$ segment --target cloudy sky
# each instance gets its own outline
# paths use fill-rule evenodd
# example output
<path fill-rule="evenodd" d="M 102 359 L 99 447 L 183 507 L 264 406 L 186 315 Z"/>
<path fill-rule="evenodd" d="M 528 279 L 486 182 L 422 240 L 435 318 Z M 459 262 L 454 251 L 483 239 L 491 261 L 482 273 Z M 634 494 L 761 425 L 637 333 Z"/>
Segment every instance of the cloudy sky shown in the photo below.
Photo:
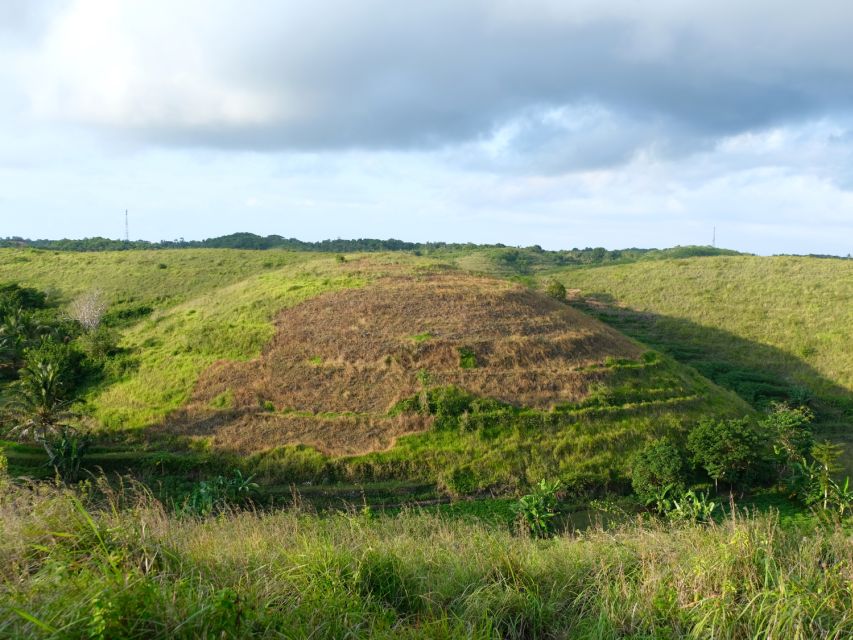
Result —
<path fill-rule="evenodd" d="M 723 0 L 688 2 L 681 0 L 430 0 L 425 2 L 386 0 L 288 2 L 281 0 L 0 0 L 0 236 L 51 237 L 124 236 L 123 209 L 130 209 L 131 237 L 148 239 L 201 238 L 241 231 L 314 239 L 362 237 L 539 244 L 546 248 L 656 246 L 710 243 L 715 226 L 718 245 L 760 253 L 853 253 L 853 4 L 844 0 Z"/>

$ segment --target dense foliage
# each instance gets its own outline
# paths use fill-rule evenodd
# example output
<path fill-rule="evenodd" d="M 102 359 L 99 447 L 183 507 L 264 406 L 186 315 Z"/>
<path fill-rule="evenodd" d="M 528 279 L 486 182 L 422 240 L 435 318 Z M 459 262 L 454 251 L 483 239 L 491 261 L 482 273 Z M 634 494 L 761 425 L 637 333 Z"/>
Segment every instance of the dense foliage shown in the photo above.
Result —
<path fill-rule="evenodd" d="M 632 461 L 632 487 L 637 496 L 646 503 L 651 502 L 667 489 L 679 491 L 684 489 L 685 483 L 685 464 L 681 451 L 669 438 L 662 438 L 651 442 L 637 452 Z"/>

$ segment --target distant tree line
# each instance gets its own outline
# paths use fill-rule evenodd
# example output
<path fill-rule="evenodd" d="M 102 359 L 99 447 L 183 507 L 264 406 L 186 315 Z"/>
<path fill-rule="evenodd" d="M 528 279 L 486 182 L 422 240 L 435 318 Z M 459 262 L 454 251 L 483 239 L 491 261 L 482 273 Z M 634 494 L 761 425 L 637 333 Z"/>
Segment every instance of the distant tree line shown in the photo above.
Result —
<path fill-rule="evenodd" d="M 30 239 L 11 237 L 0 239 L 0 248 L 18 247 L 61 251 L 84 252 L 186 248 L 223 248 L 257 250 L 282 249 L 335 253 L 401 251 L 428 253 L 449 250 L 498 250 L 497 259 L 516 269 L 543 263 L 564 264 L 596 264 L 634 260 L 644 257 L 665 257 L 676 258 L 719 255 L 734 255 L 738 252 L 706 246 L 687 246 L 661 250 L 638 248 L 611 250 L 600 247 L 574 248 L 570 250 L 548 251 L 537 245 L 526 247 L 509 247 L 503 244 L 450 243 L 442 242 L 411 242 L 395 239 L 329 239 L 313 242 L 275 235 L 261 236 L 251 233 L 242 232 L 203 240 L 184 240 L 183 238 L 153 242 L 143 240 L 127 241 L 98 237 L 78 239 Z"/>

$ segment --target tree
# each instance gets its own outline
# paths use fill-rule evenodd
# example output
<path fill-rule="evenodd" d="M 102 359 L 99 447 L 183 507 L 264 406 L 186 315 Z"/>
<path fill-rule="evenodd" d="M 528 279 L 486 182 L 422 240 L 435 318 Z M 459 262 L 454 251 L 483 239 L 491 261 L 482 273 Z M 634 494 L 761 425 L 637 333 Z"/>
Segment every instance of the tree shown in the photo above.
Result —
<path fill-rule="evenodd" d="M 773 444 L 773 450 L 780 477 L 784 479 L 790 475 L 794 464 L 804 459 L 810 453 L 813 443 L 813 436 L 810 424 L 814 416 L 809 409 L 803 406 L 792 408 L 783 403 L 773 403 L 769 414 L 761 422 L 761 428 L 765 430 L 768 438 Z"/>
<path fill-rule="evenodd" d="M 684 490 L 684 461 L 678 447 L 669 439 L 665 437 L 646 444 L 634 457 L 632 463 L 632 485 L 637 496 L 647 503 L 651 502 L 667 488 L 679 492 Z"/>
<path fill-rule="evenodd" d="M 4 314 L 0 326 L 0 369 L 5 369 L 11 371 L 13 376 L 15 371 L 22 365 L 23 355 L 27 347 L 34 341 L 39 329 L 30 314 L 20 307 L 4 309 Z"/>
<path fill-rule="evenodd" d="M 107 309 L 107 305 L 101 292 L 96 289 L 80 296 L 72 302 L 69 308 L 69 316 L 80 324 L 86 332 L 94 332 L 99 326 Z"/>
<path fill-rule="evenodd" d="M 30 437 L 39 442 L 45 441 L 68 415 L 67 409 L 69 404 L 63 379 L 64 375 L 59 362 L 46 359 L 32 358 L 21 370 L 19 380 L 12 385 L 12 396 L 5 409 L 15 423 L 13 431 L 24 437 Z"/>
<path fill-rule="evenodd" d="M 749 418 L 718 421 L 707 419 L 701 421 L 688 435 L 688 447 L 692 454 L 693 461 L 702 467 L 714 481 L 716 487 L 721 480 L 733 487 L 744 488 L 766 478 L 770 467 L 770 456 L 766 444 L 766 440 Z"/>
<path fill-rule="evenodd" d="M 50 465 L 66 480 L 72 480 L 76 477 L 88 439 L 67 423 L 73 415 L 69 409 L 72 401 L 73 375 L 78 355 L 68 344 L 58 343 L 48 339 L 43 341 L 38 348 L 30 349 L 26 352 L 24 365 L 19 374 L 19 379 L 11 385 L 11 397 L 4 406 L 4 412 L 12 423 L 12 433 L 30 439 L 42 445 L 48 455 Z"/>

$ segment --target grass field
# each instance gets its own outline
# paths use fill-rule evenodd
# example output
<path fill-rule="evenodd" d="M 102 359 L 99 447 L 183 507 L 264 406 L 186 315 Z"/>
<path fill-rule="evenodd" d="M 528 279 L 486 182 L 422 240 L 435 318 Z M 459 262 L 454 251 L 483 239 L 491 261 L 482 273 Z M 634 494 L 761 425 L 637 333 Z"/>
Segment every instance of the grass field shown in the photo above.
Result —
<path fill-rule="evenodd" d="M 316 254 L 276 251 L 208 250 L 196 249 L 104 252 L 92 253 L 45 251 L 26 249 L 2 249 L 0 253 L 0 282 L 16 282 L 48 291 L 58 302 L 68 302 L 78 295 L 94 290 L 100 290 L 110 303 L 112 313 L 120 319 L 123 314 L 132 322 L 156 310 L 161 310 L 234 283 L 256 274 L 281 268 L 317 258 Z"/>
<path fill-rule="evenodd" d="M 793 639 L 853 637 L 853 541 L 847 521 L 810 513 L 775 486 L 744 496 L 742 506 L 703 526 L 655 519 L 630 496 L 630 456 L 647 440 L 662 435 L 684 436 L 702 417 L 741 417 L 777 398 L 810 402 L 819 413 L 819 427 L 843 440 L 851 420 L 851 265 L 850 261 L 738 256 L 667 259 L 665 252 L 609 267 L 566 267 L 535 251 L 506 248 L 422 256 L 399 253 L 347 255 L 197 250 L 80 254 L 0 250 L 0 278 L 47 289 L 60 305 L 96 288 L 112 303 L 106 320 L 120 334 L 120 349 L 77 406 L 99 435 L 83 462 L 95 475 L 71 488 L 54 481 L 37 444 L 2 441 L 12 475 L 42 478 L 42 482 L 11 481 L 0 468 L 0 637 L 19 638 L 624 638 Z M 518 526 L 515 497 L 543 478 L 562 481 L 556 536 L 535 540 Z M 188 500 L 215 478 L 238 470 L 258 483 L 250 511 L 221 503 L 209 518 L 191 514 Z M 554 275 L 571 288 L 569 305 L 549 299 L 538 289 Z"/>
<path fill-rule="evenodd" d="M 638 262 L 626 265 L 559 271 L 558 278 L 570 289 L 578 290 L 578 305 L 622 331 L 693 366 L 713 380 L 739 392 L 746 400 L 758 404 L 769 399 L 784 399 L 791 396 L 813 398 L 824 426 L 846 428 L 853 416 L 853 260 L 813 258 L 733 256 Z"/>
<path fill-rule="evenodd" d="M 781 527 L 775 514 L 730 516 L 715 524 L 673 526 L 649 520 L 535 540 L 498 523 L 408 510 L 393 516 L 373 516 L 352 511 L 320 517 L 296 510 L 268 514 L 234 513 L 203 520 L 170 516 L 155 501 L 130 489 L 102 494 L 93 487 L 77 493 L 48 487 L 5 486 L 0 495 L 0 636 L 8 638 L 229 638 L 254 637 L 309 638 L 706 638 L 710 639 L 781 638 L 796 640 L 850 637 L 853 632 L 853 602 L 849 586 L 853 577 L 853 540 L 846 529 Z"/>

